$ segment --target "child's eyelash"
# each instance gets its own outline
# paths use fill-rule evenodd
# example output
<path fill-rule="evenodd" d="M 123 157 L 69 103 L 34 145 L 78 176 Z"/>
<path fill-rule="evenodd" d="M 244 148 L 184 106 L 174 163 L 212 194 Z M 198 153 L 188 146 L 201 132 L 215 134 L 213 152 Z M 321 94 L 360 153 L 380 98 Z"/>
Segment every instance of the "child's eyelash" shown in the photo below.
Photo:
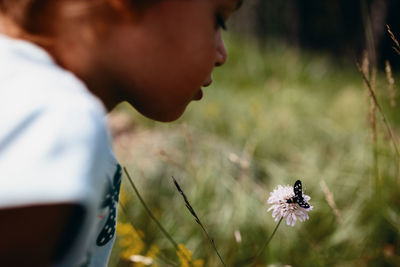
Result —
<path fill-rule="evenodd" d="M 226 25 L 223 17 L 221 16 L 223 15 L 217 14 L 216 17 L 216 22 L 217 26 L 222 28 L 223 30 L 227 30 L 227 26 Z"/>

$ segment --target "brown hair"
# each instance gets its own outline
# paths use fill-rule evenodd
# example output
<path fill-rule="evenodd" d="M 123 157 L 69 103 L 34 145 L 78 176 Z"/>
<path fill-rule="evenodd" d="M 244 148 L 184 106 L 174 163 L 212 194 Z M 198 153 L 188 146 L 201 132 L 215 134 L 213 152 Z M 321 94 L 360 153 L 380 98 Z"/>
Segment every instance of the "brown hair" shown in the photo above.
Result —
<path fill-rule="evenodd" d="M 154 3 L 162 0 L 0 0 L 0 19 L 4 28 L 0 28 L 0 32 L 19 38 L 26 39 L 43 45 L 48 42 L 57 35 L 60 31 L 64 31 L 72 25 L 79 26 L 86 25 L 90 25 L 90 31 L 96 35 L 104 31 L 108 23 L 118 20 L 121 11 L 126 13 L 130 12 L 133 14 L 138 15 L 145 11 L 145 9 Z"/>

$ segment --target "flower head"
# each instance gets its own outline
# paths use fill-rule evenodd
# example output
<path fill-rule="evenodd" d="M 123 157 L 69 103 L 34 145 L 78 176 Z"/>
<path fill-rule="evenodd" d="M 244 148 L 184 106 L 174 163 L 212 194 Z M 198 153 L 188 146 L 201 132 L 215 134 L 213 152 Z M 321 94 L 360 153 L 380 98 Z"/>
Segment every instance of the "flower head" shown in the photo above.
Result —
<path fill-rule="evenodd" d="M 275 221 L 279 221 L 281 218 L 285 218 L 287 225 L 295 226 L 297 220 L 302 221 L 309 219 L 308 212 L 314 208 L 310 204 L 310 207 L 306 209 L 299 206 L 296 202 L 288 203 L 288 200 L 294 198 L 295 196 L 293 187 L 288 185 L 284 186 L 278 185 L 278 187 L 271 192 L 268 200 L 268 204 L 273 205 L 267 211 L 273 210 L 272 217 L 275 218 Z M 303 199 L 307 204 L 311 198 L 308 195 L 302 194 Z"/>

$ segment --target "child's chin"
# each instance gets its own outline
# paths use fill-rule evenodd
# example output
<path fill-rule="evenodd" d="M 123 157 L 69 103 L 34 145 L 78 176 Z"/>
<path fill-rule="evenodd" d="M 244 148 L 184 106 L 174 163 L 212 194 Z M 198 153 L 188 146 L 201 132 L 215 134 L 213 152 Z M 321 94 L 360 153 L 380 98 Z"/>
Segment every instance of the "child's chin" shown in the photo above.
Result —
<path fill-rule="evenodd" d="M 141 113 L 145 116 L 153 120 L 159 121 L 162 122 L 171 122 L 176 120 L 180 118 L 184 112 L 185 110 L 185 108 L 181 110 L 170 111 L 166 112 L 162 112 L 149 114 Z"/>

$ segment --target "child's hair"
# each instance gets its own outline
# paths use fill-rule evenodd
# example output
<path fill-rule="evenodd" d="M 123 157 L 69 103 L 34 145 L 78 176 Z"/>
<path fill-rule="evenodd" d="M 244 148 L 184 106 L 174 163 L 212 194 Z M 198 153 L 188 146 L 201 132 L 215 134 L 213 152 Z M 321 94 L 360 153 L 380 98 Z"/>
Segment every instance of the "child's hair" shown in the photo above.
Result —
<path fill-rule="evenodd" d="M 163 0 L 0 0 L 0 31 L 14 37 L 26 39 L 39 43 L 52 38 L 61 30 L 65 30 L 65 25 L 83 25 L 82 22 L 86 25 L 91 25 L 91 30 L 96 33 L 102 32 L 107 24 L 118 19 L 118 15 L 117 10 L 125 12 L 129 12 L 138 16 L 144 12 L 146 8 L 158 1 Z"/>

